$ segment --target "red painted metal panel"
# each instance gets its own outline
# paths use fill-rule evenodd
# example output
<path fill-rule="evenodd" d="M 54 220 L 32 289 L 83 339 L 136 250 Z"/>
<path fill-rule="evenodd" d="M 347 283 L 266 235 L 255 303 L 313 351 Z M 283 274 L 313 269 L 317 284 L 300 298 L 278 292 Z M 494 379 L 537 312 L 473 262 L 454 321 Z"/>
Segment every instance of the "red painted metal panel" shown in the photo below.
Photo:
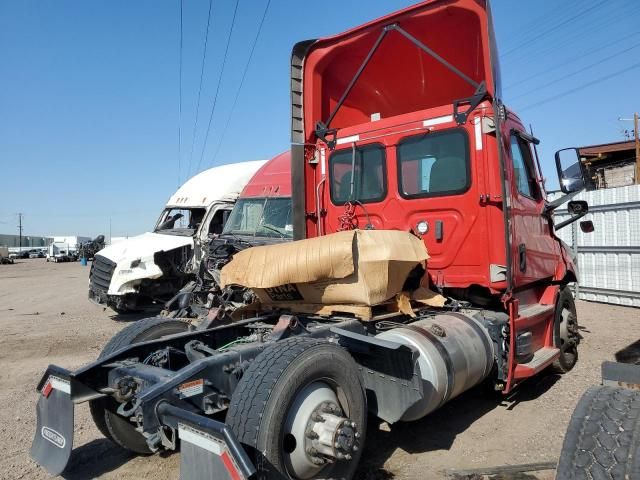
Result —
<path fill-rule="evenodd" d="M 289 150 L 278 155 L 270 160 L 258 170 L 242 191 L 240 198 L 261 197 L 291 197 L 291 155 Z"/>

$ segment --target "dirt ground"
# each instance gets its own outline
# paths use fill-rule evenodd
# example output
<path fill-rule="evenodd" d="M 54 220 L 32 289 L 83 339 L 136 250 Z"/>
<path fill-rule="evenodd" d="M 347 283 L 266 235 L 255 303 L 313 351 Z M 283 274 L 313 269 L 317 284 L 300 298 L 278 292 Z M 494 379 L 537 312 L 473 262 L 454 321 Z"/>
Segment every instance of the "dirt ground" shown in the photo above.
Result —
<path fill-rule="evenodd" d="M 614 358 L 616 352 L 640 338 L 640 310 L 583 302 L 578 302 L 578 314 L 584 339 L 581 345 L 579 365 L 569 374 L 561 377 L 549 374 L 531 379 L 508 398 L 500 399 L 489 397 L 479 389 L 468 392 L 421 421 L 391 426 L 370 422 L 366 448 L 358 475 L 360 480 L 465 478 L 476 480 L 482 478 L 469 472 L 487 467 L 539 463 L 552 463 L 557 460 L 566 426 L 578 398 L 589 385 L 599 383 L 601 361 Z M 113 313 L 90 303 L 87 298 L 88 268 L 76 263 L 48 264 L 42 259 L 31 259 L 0 267 L 0 406 L 0 434 L 4 448 L 0 460 L 0 479 L 35 479 L 48 477 L 44 471 L 29 459 L 28 453 L 35 426 L 36 385 L 47 365 L 53 363 L 72 369 L 93 360 L 110 337 L 134 319 L 115 318 Z M 179 478 L 179 454 L 145 457 L 132 457 L 103 438 L 91 421 L 87 404 L 76 407 L 75 451 L 65 477 L 70 479 L 101 478 L 108 479 Z M 494 479 L 546 480 L 554 478 L 552 469 L 515 475 L 497 475 Z"/>

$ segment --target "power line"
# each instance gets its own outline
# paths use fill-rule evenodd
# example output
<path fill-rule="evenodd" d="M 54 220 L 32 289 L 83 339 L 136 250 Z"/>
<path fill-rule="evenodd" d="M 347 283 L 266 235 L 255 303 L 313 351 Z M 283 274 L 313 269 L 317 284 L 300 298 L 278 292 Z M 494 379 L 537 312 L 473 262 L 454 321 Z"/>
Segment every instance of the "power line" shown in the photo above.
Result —
<path fill-rule="evenodd" d="M 587 52 L 583 52 L 575 55 L 570 59 L 541 71 L 535 74 L 504 87 L 504 90 L 508 90 L 514 87 L 530 81 L 541 76 L 572 63 L 583 59 L 586 54 L 591 55 L 612 46 L 622 42 L 630 38 L 640 34 L 640 31 L 636 31 L 631 34 L 614 41 L 601 46 L 595 49 L 592 49 Z"/>
<path fill-rule="evenodd" d="M 540 38 L 545 36 L 572 21 L 577 19 L 607 3 L 607 0 L 602 0 L 588 8 L 581 11 L 575 15 L 564 20 L 548 29 L 544 30 L 527 40 L 514 47 L 510 50 L 504 53 L 502 57 L 506 57 L 518 51 L 523 47 L 531 43 Z"/>
<path fill-rule="evenodd" d="M 592 63 L 586 66 L 568 74 L 562 76 L 544 84 L 541 88 L 546 88 L 552 85 L 571 77 L 583 72 L 608 61 L 619 56 L 628 52 L 640 46 L 640 42 L 636 44 L 616 53 L 598 61 Z M 521 98 L 530 94 L 530 92 L 526 92 L 510 98 L 510 102 L 518 98 Z"/>
<path fill-rule="evenodd" d="M 241 79 L 238 85 L 232 105 L 216 149 L 211 161 L 211 165 L 214 164 L 222 144 L 236 106 L 239 96 L 241 90 L 255 50 L 256 45 L 258 40 L 267 14 L 271 0 L 267 0 L 267 2 L 255 36 L 251 47 L 249 55 L 242 74 Z"/>
<path fill-rule="evenodd" d="M 640 62 L 630 66 L 626 68 L 594 80 L 556 95 L 552 96 L 540 101 L 526 106 L 518 109 L 519 112 L 540 106 L 551 101 L 558 99 L 570 94 L 574 93 L 601 82 L 620 75 L 634 69 L 640 67 Z"/>
<path fill-rule="evenodd" d="M 197 129 L 202 87 L 204 70 L 207 52 L 208 39 L 209 35 L 211 18 L 212 6 L 213 1 L 209 0 L 209 5 L 205 38 L 204 39 L 204 44 L 202 61 L 201 66 L 201 72 L 197 99 L 195 120 L 194 123 L 192 141 L 189 158 L 187 173 L 187 178 L 190 174 L 194 148 Z"/>
<path fill-rule="evenodd" d="M 182 84 L 183 42 L 183 0 L 179 0 L 179 7 L 180 12 L 179 17 L 179 107 L 178 130 L 178 186 L 180 185 L 181 163 L 181 138 L 182 134 L 181 129 L 182 105 Z"/>
<path fill-rule="evenodd" d="M 535 56 L 539 57 L 551 52 L 555 52 L 560 48 L 567 49 L 568 46 L 587 37 L 592 38 L 596 32 L 610 32 L 609 26 L 614 25 L 619 29 L 620 21 L 624 21 L 629 19 L 633 19 L 635 11 L 611 11 L 603 14 L 584 23 L 574 25 L 575 28 L 567 28 L 560 32 L 560 36 L 550 36 L 551 43 L 544 47 L 544 38 L 534 44 L 535 50 Z M 501 61 L 502 64 L 514 66 L 524 62 L 529 67 L 531 63 L 532 54 L 521 54 Z M 607 15 L 611 13 L 614 15 Z"/>
<path fill-rule="evenodd" d="M 219 91 L 226 63 L 230 43 L 235 23 L 236 16 L 239 3 L 239 0 L 236 0 L 230 30 L 228 35 L 225 49 L 220 73 L 213 102 L 206 132 L 201 153 L 195 173 L 199 171 L 208 141 L 211 126 L 217 101 Z"/>
<path fill-rule="evenodd" d="M 562 3 L 559 8 L 554 8 L 553 12 L 545 12 L 541 15 L 521 25 L 511 24 L 522 34 L 514 36 L 510 34 L 508 36 L 510 45 L 520 41 L 526 41 L 528 36 L 531 31 L 535 31 L 540 24 L 548 24 L 548 17 L 553 16 L 555 20 L 567 13 L 572 13 L 578 5 L 571 5 L 574 4 L 578 4 L 583 3 L 583 0 L 573 0 L 571 1 L 567 1 Z"/>

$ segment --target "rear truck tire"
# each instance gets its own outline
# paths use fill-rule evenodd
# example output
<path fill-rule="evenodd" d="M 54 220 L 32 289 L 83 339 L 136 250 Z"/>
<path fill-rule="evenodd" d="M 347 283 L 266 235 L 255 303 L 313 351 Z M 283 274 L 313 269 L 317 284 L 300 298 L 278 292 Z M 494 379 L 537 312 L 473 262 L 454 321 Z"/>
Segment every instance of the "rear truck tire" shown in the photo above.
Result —
<path fill-rule="evenodd" d="M 245 445 L 259 473 L 259 478 L 272 479 L 292 478 L 303 479 L 348 479 L 353 476 L 362 452 L 366 431 L 367 410 L 365 393 L 357 365 L 348 352 L 337 345 L 324 341 L 298 337 L 278 342 L 264 350 L 251 364 L 242 377 L 232 397 L 226 420 L 240 442 Z"/>
<path fill-rule="evenodd" d="M 89 402 L 90 411 L 95 424 L 101 433 L 107 438 L 118 445 L 126 449 L 139 454 L 149 454 L 153 453 L 149 448 L 143 435 L 135 430 L 133 424 L 116 413 L 118 404 L 112 397 L 102 397 Z M 112 337 L 103 349 L 98 358 L 99 360 L 122 348 L 139 342 L 158 339 L 164 336 L 185 332 L 190 325 L 182 321 L 154 317 L 141 320 L 129 325 Z"/>
<path fill-rule="evenodd" d="M 560 356 L 553 363 L 551 369 L 557 373 L 563 374 L 568 372 L 573 369 L 578 360 L 578 346 L 580 339 L 578 328 L 576 309 L 574 298 L 570 288 L 566 285 L 561 288 L 559 292 L 555 310 L 554 325 L 554 345 L 560 349 Z"/>
<path fill-rule="evenodd" d="M 565 437 L 557 469 L 556 480 L 601 479 L 640 479 L 640 391 L 608 386 L 595 386 L 586 391 L 578 403 L 572 415 Z"/>

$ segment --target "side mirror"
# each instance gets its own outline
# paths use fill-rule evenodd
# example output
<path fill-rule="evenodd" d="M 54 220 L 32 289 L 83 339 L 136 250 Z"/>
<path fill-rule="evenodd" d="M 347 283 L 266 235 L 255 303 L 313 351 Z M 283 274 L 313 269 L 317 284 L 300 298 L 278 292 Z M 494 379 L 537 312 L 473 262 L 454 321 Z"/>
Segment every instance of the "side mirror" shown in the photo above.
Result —
<path fill-rule="evenodd" d="M 569 201 L 567 207 L 570 214 L 574 215 L 578 215 L 582 216 L 588 213 L 588 202 L 581 200 L 574 201 Z"/>
<path fill-rule="evenodd" d="M 578 191 L 585 187 L 585 183 L 579 155 L 578 149 L 574 148 L 568 148 L 557 151 L 555 155 L 556 164 L 560 188 L 565 193 L 570 193 Z"/>
<path fill-rule="evenodd" d="M 588 212 L 588 202 L 581 200 L 576 200 L 572 201 L 569 201 L 567 205 L 567 209 L 571 217 L 564 221 L 554 225 L 554 228 L 556 231 L 572 223 L 585 216 Z M 588 233 L 594 229 L 591 221 L 584 221 L 580 224 L 583 232 Z M 588 231 L 584 229 L 589 227 L 589 223 L 591 226 L 591 230 Z"/>
<path fill-rule="evenodd" d="M 595 229 L 595 228 L 592 221 L 590 220 L 580 221 L 580 228 L 582 232 L 587 233 L 592 233 Z"/>

